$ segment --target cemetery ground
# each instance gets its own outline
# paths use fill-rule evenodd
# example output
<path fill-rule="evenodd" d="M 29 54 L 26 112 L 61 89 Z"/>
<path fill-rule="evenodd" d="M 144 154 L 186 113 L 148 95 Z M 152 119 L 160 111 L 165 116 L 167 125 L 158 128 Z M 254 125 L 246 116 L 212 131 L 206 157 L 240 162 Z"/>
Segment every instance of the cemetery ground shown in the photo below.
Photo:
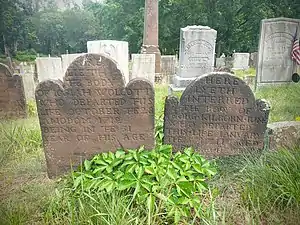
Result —
<path fill-rule="evenodd" d="M 0 224 L 101 224 L 174 224 L 173 216 L 168 219 L 159 200 L 153 211 L 149 213 L 144 204 L 131 203 L 132 197 L 129 193 L 113 191 L 110 195 L 104 191 L 94 192 L 75 192 L 68 188 L 71 177 L 52 180 L 47 178 L 46 166 L 38 120 L 35 112 L 34 103 L 29 103 L 31 118 L 24 120 L 3 123 L 0 128 Z M 239 156 L 216 159 L 212 165 L 216 167 L 217 173 L 208 183 L 208 189 L 202 193 L 200 206 L 201 218 L 195 218 L 196 213 L 192 212 L 190 217 L 181 217 L 180 224 L 299 224 L 300 214 L 300 149 L 283 149 L 277 152 L 270 152 L 266 151 Z M 300 111 L 300 90 L 299 85 L 273 87 L 265 87 L 257 91 L 256 97 L 265 99 L 271 104 L 270 122 L 295 120 Z M 155 90 L 156 124 L 157 140 L 162 137 L 162 123 L 165 97 L 167 96 L 167 86 L 156 86 Z M 177 210 L 174 217 L 182 215 Z"/>

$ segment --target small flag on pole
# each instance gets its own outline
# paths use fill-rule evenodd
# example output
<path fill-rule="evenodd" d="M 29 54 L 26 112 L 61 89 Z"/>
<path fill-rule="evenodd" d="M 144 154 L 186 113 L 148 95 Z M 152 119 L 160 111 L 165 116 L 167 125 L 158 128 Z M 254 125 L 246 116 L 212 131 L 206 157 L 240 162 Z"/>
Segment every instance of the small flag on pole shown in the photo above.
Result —
<path fill-rule="evenodd" d="M 297 39 L 297 29 L 298 29 L 297 27 L 293 40 L 292 50 L 291 57 L 292 55 L 292 60 L 294 60 L 299 66 L 300 64 L 300 50 L 299 39 Z"/>

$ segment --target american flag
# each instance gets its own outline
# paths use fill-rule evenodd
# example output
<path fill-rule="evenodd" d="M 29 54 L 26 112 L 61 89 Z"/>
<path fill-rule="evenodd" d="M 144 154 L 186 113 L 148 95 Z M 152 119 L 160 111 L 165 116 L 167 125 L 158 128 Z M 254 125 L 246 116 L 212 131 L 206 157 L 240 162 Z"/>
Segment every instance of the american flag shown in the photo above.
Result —
<path fill-rule="evenodd" d="M 292 57 L 292 61 L 293 59 L 299 66 L 300 64 L 300 50 L 299 39 L 297 39 L 297 29 L 296 31 L 293 39 L 292 54 L 291 52 Z"/>

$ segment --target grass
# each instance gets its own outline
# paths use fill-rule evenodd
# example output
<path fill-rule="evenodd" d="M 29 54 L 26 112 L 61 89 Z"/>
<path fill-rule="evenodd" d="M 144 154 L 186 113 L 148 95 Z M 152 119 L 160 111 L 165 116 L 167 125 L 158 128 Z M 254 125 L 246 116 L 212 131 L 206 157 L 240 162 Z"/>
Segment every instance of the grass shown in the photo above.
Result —
<path fill-rule="evenodd" d="M 77 196 L 72 195 L 72 190 L 64 187 L 64 180 L 48 180 L 46 173 L 46 167 L 38 121 L 35 116 L 29 119 L 3 123 L 0 128 L 0 225 L 39 224 L 146 224 L 147 213 L 143 207 L 129 203 L 131 196 L 120 192 L 114 192 L 109 194 L 101 192 L 84 194 Z M 203 205 L 206 209 L 201 224 L 299 224 L 300 214 L 299 206 L 300 192 L 299 180 L 300 162 L 300 149 L 293 150 L 283 150 L 276 152 L 266 152 L 259 154 L 244 155 L 219 159 L 217 163 L 219 168 L 218 175 L 210 184 L 210 191 L 203 200 Z M 257 90 L 256 97 L 266 99 L 271 105 L 270 122 L 293 120 L 300 114 L 300 90 L 298 84 L 286 86 L 274 87 L 264 87 Z M 167 94 L 166 86 L 156 85 L 156 116 L 162 118 L 164 107 L 164 101 Z M 158 210 L 153 216 L 154 224 L 170 224 Z M 195 221 L 186 220 L 181 224 L 200 224 L 200 221 Z M 34 105 L 30 104 L 34 116 Z"/>

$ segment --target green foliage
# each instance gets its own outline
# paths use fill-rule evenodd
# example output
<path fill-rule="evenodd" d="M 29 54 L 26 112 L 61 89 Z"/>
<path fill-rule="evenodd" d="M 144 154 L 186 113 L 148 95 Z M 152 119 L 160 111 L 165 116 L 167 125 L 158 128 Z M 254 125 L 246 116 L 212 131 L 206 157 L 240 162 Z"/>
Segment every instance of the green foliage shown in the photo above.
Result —
<path fill-rule="evenodd" d="M 265 99 L 269 102 L 271 107 L 270 111 L 269 122 L 286 121 L 294 121 L 297 116 L 299 116 L 300 108 L 300 91 L 299 84 L 288 84 L 290 85 L 267 86 L 258 88 L 255 94 L 256 98 Z"/>
<path fill-rule="evenodd" d="M 263 212 L 272 210 L 273 207 L 277 208 L 281 210 L 286 210 L 290 208 L 295 208 L 299 210 L 300 204 L 300 178 L 299 174 L 300 168 L 300 149 L 296 149 L 284 150 L 284 149 L 277 152 L 268 152 L 260 157 L 246 158 L 245 161 L 246 166 L 240 176 L 240 180 L 242 191 L 242 196 L 245 203 L 253 209 L 258 209 Z"/>
<path fill-rule="evenodd" d="M 34 61 L 36 59 L 37 55 L 38 54 L 34 51 L 36 50 L 30 49 L 32 50 L 19 51 L 16 53 L 16 57 L 15 55 L 16 60 L 24 62 Z"/>
<path fill-rule="evenodd" d="M 148 220 L 151 220 L 151 215 L 158 206 L 162 203 L 166 216 L 173 218 L 175 224 L 178 224 L 181 219 L 189 217 L 193 215 L 197 217 L 201 218 L 201 197 L 203 197 L 203 192 L 208 189 L 207 180 L 216 174 L 216 169 L 206 160 L 199 154 L 194 152 L 191 148 L 185 149 L 183 153 L 179 152 L 172 154 L 172 147 L 168 145 L 161 145 L 151 151 L 146 151 L 142 148 L 128 151 L 119 150 L 115 153 L 104 153 L 97 155 L 91 160 L 86 160 L 80 170 L 73 173 L 72 180 L 70 184 L 73 189 L 79 196 L 82 192 L 103 191 L 110 193 L 114 191 L 126 191 L 133 195 L 132 200 L 138 204 L 142 204 L 148 209 Z"/>
<path fill-rule="evenodd" d="M 37 109 L 36 102 L 32 100 L 33 101 L 28 101 L 27 104 L 28 113 L 30 117 L 38 116 L 37 115 Z"/>
<path fill-rule="evenodd" d="M 23 124 L 17 124 L 13 122 L 10 123 L 0 124 L 0 162 L 2 162 L 12 155 L 16 152 L 22 151 L 23 153 L 27 152 L 25 153 L 31 152 L 41 147 L 42 145 L 42 139 L 41 134 L 39 129 L 30 128 L 26 128 Z"/>

